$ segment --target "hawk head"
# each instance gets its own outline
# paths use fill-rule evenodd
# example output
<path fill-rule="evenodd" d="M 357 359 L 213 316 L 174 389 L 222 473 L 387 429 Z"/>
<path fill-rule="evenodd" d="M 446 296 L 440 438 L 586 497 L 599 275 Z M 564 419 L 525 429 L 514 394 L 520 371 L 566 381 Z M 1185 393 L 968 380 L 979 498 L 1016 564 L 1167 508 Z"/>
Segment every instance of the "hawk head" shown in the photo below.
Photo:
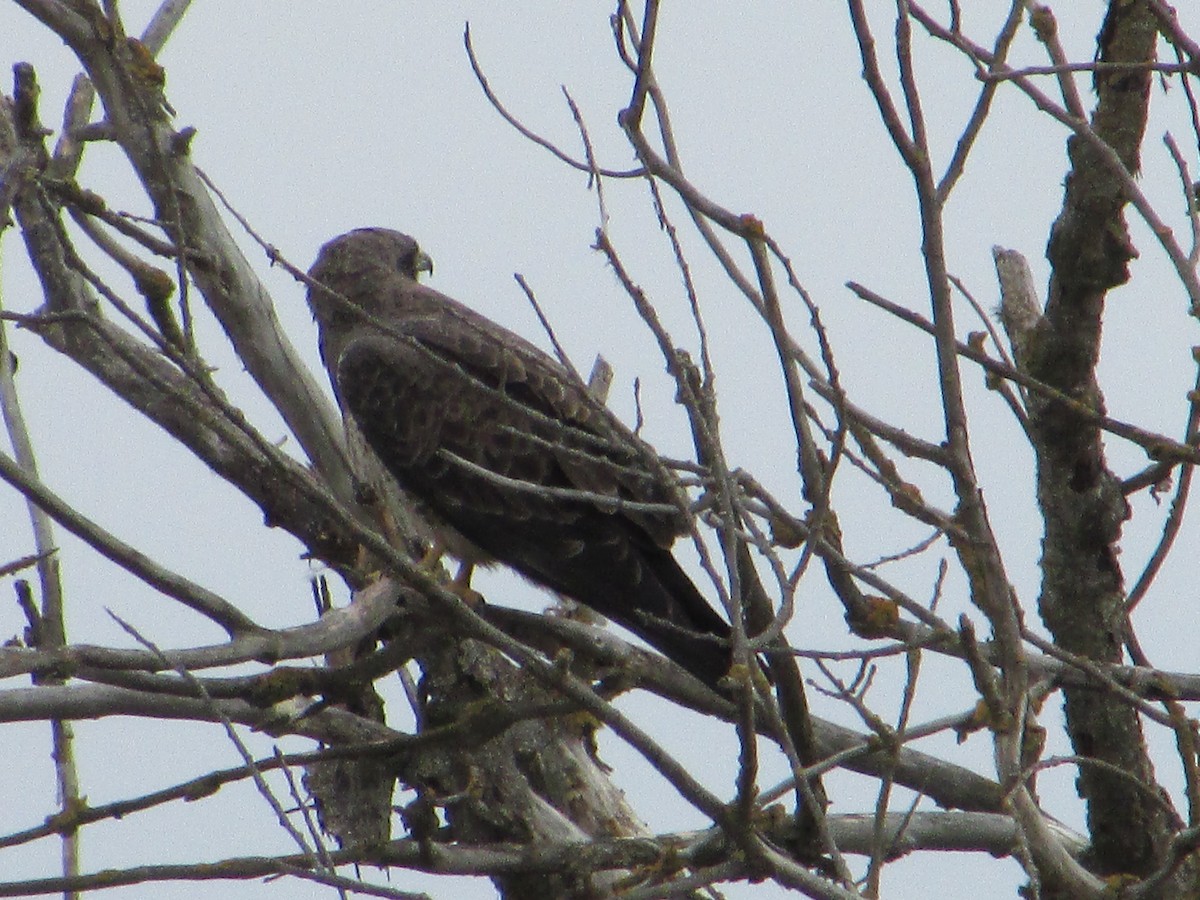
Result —
<path fill-rule="evenodd" d="M 310 277 L 324 285 L 373 284 L 380 275 L 391 277 L 397 274 L 415 282 L 422 272 L 433 273 L 433 262 L 410 235 L 386 228 L 361 228 L 339 236 L 323 245 L 309 273 Z M 339 297 L 326 290 L 310 287 L 309 300 L 315 317 L 320 324 L 325 325 L 353 315 L 345 307 L 345 301 L 366 309 L 374 305 L 364 302 L 367 298 L 351 294 Z"/>
<path fill-rule="evenodd" d="M 429 256 L 422 251 L 414 238 L 401 232 L 384 228 L 373 227 L 357 229 L 337 237 L 324 244 L 310 272 L 318 280 L 323 280 L 323 276 L 345 276 L 384 268 L 416 280 L 421 272 L 433 272 L 433 263 Z"/>

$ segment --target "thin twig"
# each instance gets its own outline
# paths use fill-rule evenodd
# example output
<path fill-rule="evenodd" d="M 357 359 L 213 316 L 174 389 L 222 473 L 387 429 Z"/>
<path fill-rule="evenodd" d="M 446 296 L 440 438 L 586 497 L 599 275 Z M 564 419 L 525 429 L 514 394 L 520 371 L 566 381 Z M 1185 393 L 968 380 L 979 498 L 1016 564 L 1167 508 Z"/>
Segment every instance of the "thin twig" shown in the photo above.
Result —
<path fill-rule="evenodd" d="M 43 510 L 63 527 L 83 540 L 100 553 L 164 594 L 175 599 L 221 626 L 231 637 L 259 632 L 263 629 L 238 608 L 211 591 L 163 567 L 76 511 L 6 454 L 0 452 L 0 477 Z"/>
<path fill-rule="evenodd" d="M 594 169 L 589 163 L 576 160 L 549 141 L 526 127 L 514 116 L 510 114 L 492 90 L 475 54 L 471 39 L 469 22 L 464 29 L 464 43 L 471 68 L 487 99 L 501 116 L 524 137 L 549 151 L 557 158 L 571 167 L 586 173 L 596 171 L 607 177 L 620 178 L 631 178 L 642 177 L 643 169 L 617 170 L 602 168 Z"/>
<path fill-rule="evenodd" d="M 267 802 L 274 813 L 279 824 L 297 845 L 306 860 L 318 866 L 316 853 L 308 845 L 303 836 L 292 824 L 281 804 L 267 784 L 263 775 L 254 765 L 254 758 L 238 733 L 232 722 L 214 701 L 201 682 L 184 667 L 176 665 L 175 670 L 192 688 L 195 696 L 205 703 L 223 727 L 229 739 L 243 760 L 259 793 Z M 120 627 L 147 650 L 159 658 L 164 666 L 168 665 L 166 658 L 158 647 L 133 626 L 109 610 L 109 614 Z"/>

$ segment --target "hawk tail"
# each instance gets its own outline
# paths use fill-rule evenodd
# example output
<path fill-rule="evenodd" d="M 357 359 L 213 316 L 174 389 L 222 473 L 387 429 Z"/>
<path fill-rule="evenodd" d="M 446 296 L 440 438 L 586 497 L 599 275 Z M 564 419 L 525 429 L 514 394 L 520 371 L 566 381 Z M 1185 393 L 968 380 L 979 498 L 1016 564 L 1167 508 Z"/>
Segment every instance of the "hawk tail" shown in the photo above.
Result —
<path fill-rule="evenodd" d="M 623 623 L 666 656 L 713 688 L 727 674 L 731 663 L 730 626 L 712 607 L 667 551 L 659 551 L 645 555 L 643 560 L 648 570 L 639 587 L 644 595 L 635 606 L 634 620 Z"/>

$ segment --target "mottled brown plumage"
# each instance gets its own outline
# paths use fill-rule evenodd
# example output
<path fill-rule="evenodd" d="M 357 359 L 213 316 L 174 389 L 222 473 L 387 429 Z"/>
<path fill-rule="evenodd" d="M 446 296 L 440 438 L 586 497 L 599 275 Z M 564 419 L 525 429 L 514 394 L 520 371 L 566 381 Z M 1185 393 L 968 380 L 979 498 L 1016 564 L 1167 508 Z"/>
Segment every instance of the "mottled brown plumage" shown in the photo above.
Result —
<path fill-rule="evenodd" d="M 432 515 L 441 540 L 455 555 L 473 562 L 498 560 L 540 584 L 573 598 L 626 627 L 711 685 L 727 671 L 729 626 L 707 603 L 668 552 L 672 542 L 688 528 L 679 486 L 651 448 L 634 435 L 563 366 L 525 340 L 417 281 L 418 272 L 432 268 L 412 237 L 387 229 L 359 229 L 324 245 L 309 275 L 341 297 L 311 287 L 308 296 L 320 329 L 320 351 L 340 402 L 388 470 Z"/>

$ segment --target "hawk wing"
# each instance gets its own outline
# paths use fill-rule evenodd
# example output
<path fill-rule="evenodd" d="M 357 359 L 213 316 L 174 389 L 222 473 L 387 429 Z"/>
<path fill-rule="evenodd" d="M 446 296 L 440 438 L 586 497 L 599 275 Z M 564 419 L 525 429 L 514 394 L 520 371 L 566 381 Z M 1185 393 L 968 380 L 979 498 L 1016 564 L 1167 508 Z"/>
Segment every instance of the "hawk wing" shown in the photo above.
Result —
<path fill-rule="evenodd" d="M 483 551 L 536 581 L 575 599 L 629 628 L 706 681 L 715 682 L 729 668 L 728 644 L 729 626 L 707 603 L 666 550 L 686 525 L 677 485 L 652 450 L 631 433 L 565 369 L 537 348 L 439 293 L 414 283 L 406 288 L 405 313 L 388 333 L 364 324 L 340 346 L 335 369 L 338 392 L 370 444 L 392 474 L 442 520 Z"/>

